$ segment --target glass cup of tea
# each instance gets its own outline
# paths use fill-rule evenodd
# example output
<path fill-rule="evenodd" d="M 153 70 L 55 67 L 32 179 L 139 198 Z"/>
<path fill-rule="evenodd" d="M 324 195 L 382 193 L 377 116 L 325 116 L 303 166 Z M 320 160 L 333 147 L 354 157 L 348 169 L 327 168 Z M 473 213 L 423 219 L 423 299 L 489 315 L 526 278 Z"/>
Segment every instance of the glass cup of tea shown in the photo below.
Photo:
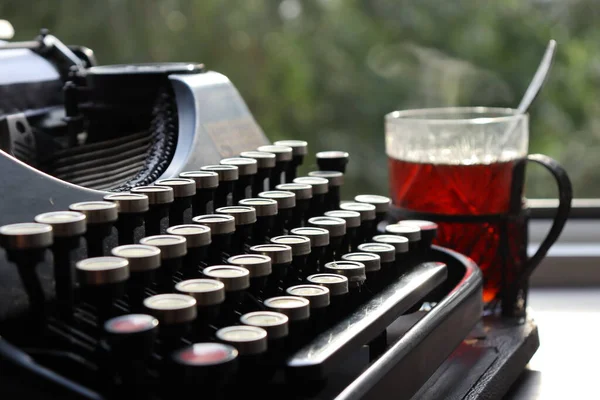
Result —
<path fill-rule="evenodd" d="M 483 300 L 488 310 L 500 309 L 506 316 L 521 316 L 525 314 L 529 276 L 559 236 L 567 220 L 571 205 L 572 193 L 571 183 L 564 169 L 555 160 L 543 155 L 528 155 L 529 133 L 528 114 L 519 114 L 515 109 L 473 107 L 456 107 L 398 111 L 386 115 L 385 122 L 386 151 L 388 158 L 391 195 L 393 201 L 392 214 L 395 219 L 419 219 L 438 222 L 438 234 L 434 243 L 457 251 L 472 258 L 479 266 L 484 276 Z M 528 212 L 524 195 L 525 166 L 528 161 L 540 164 L 550 171 L 557 183 L 559 191 L 559 205 L 551 229 L 534 256 L 528 258 Z"/>

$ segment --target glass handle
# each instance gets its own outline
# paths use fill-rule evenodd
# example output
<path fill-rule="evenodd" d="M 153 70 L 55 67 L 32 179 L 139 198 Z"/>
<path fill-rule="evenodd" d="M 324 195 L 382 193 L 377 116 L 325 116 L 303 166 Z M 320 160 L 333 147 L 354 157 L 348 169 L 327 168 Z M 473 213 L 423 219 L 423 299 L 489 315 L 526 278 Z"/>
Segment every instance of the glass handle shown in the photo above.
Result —
<path fill-rule="evenodd" d="M 527 161 L 533 162 L 543 166 L 551 173 L 557 183 L 559 195 L 559 204 L 551 227 L 546 237 L 542 242 L 535 254 L 526 261 L 517 280 L 514 282 L 515 288 L 521 287 L 526 284 L 535 269 L 546 255 L 550 248 L 559 237 L 566 223 L 570 213 L 573 194 L 572 193 L 572 185 L 565 169 L 555 160 L 545 155 L 539 154 L 532 154 L 527 156 Z"/>

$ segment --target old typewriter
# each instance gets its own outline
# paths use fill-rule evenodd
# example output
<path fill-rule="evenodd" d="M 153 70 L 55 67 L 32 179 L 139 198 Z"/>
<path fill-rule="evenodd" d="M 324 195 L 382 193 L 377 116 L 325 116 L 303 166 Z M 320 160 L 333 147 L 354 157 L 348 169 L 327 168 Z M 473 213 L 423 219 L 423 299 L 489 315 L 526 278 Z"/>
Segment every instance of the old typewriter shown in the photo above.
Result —
<path fill-rule="evenodd" d="M 535 325 L 482 318 L 482 274 L 470 258 L 432 244 L 437 226 L 434 222 L 389 220 L 389 198 L 367 193 L 348 200 L 341 196 L 349 154 L 342 151 L 317 151 L 318 170 L 297 177 L 310 145 L 298 138 L 270 143 L 230 81 L 221 74 L 194 63 L 98 66 L 91 49 L 66 45 L 45 30 L 34 41 L 0 43 L 0 245 L 0 391 L 2 398 L 167 399 L 190 393 L 210 399 L 244 396 L 293 399 L 428 398 L 488 398 L 504 394 L 538 346 Z M 399 229 L 381 229 L 392 222 Z"/>

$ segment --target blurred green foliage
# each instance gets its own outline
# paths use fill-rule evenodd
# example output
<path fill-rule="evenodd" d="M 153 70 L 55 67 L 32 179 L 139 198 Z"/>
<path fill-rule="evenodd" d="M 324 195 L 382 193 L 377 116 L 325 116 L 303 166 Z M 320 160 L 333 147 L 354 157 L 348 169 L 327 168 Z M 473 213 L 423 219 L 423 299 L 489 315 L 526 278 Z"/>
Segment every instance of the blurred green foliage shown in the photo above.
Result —
<path fill-rule="evenodd" d="M 577 197 L 600 197 L 600 74 L 599 29 L 600 0 L 581 0 L 573 2 L 538 0 L 521 1 L 359 0 L 253 0 L 149 1 L 145 0 L 73 1 L 44 1 L 4 0 L 0 5 L 0 17 L 13 22 L 17 40 L 29 40 L 44 26 L 68 44 L 80 44 L 94 49 L 100 64 L 163 61 L 199 61 L 231 78 L 270 139 L 299 138 L 309 141 L 312 153 L 330 148 L 351 152 L 346 196 L 360 192 L 387 193 L 387 166 L 384 154 L 383 116 L 396 109 L 457 105 L 478 105 L 516 107 L 531 78 L 550 38 L 558 41 L 558 52 L 551 77 L 531 110 L 531 151 L 545 153 L 560 160 L 573 178 Z M 529 197 L 555 196 L 554 186 L 544 172 L 530 167 L 527 192 Z M 314 168 L 314 158 L 307 159 L 304 171 Z"/>

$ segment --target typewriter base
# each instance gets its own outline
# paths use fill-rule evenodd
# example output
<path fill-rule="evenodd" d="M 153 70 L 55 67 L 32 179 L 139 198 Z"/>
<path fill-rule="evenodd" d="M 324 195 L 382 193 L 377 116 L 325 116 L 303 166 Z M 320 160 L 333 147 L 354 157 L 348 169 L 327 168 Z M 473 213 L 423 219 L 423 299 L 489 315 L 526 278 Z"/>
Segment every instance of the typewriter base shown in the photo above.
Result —
<path fill-rule="evenodd" d="M 482 400 L 501 399 L 520 375 L 539 346 L 538 327 L 530 315 L 526 321 L 519 321 L 496 317 L 484 317 L 470 335 L 437 370 L 415 395 L 412 399 L 436 399 L 455 400 L 462 399 L 466 400 L 477 399 Z"/>

